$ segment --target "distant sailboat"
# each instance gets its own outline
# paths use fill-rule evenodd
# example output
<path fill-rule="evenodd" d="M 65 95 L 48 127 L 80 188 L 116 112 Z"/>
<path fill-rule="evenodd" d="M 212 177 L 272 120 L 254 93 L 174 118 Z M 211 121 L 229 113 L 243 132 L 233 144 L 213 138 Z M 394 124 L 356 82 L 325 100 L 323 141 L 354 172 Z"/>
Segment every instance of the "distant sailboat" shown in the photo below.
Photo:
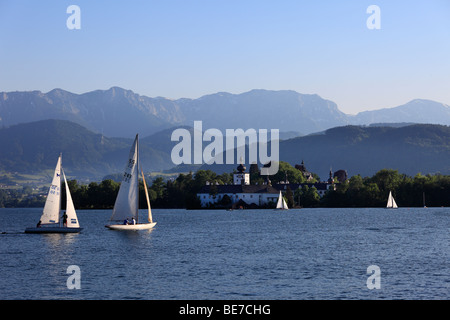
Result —
<path fill-rule="evenodd" d="M 77 233 L 81 231 L 74 206 L 66 178 L 66 177 L 62 168 L 62 156 L 60 155 L 57 162 L 52 182 L 44 207 L 42 215 L 38 224 L 35 228 L 28 228 L 24 231 L 27 233 Z M 61 225 L 60 219 L 61 203 L 61 171 L 64 178 L 66 194 L 66 210 L 64 216 L 63 224 Z"/>
<path fill-rule="evenodd" d="M 390 191 L 387 203 L 386 208 L 398 208 L 398 207 L 393 196 L 392 195 L 391 191 Z"/>
<path fill-rule="evenodd" d="M 425 192 L 423 192 L 423 207 L 426 208 L 427 208 L 425 200 Z"/>
<path fill-rule="evenodd" d="M 288 206 L 282 195 L 281 190 L 280 192 L 277 204 L 276 209 L 285 210 L 289 210 Z"/>
<path fill-rule="evenodd" d="M 139 165 L 139 156 L 138 135 L 137 135 L 130 150 L 129 157 L 125 169 L 121 185 L 116 200 L 110 220 L 110 224 L 105 225 L 107 228 L 115 230 L 143 230 L 153 228 L 156 224 L 153 220 L 151 212 L 151 208 L 144 176 L 141 169 L 146 195 L 148 210 L 147 223 L 138 223 L 139 195 L 139 181 L 138 177 L 139 173 L 138 169 Z M 135 223 L 127 223 L 127 221 L 135 221 Z"/>

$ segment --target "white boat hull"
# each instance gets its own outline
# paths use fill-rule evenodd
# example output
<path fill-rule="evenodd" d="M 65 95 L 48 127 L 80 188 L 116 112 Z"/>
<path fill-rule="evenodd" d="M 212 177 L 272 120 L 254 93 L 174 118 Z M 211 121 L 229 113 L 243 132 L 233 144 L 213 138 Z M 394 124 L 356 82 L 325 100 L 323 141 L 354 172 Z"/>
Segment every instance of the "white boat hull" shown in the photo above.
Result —
<path fill-rule="evenodd" d="M 79 233 L 82 229 L 83 228 L 78 228 L 60 227 L 34 227 L 30 228 L 26 228 L 25 233 L 33 233 L 37 234 L 52 233 Z"/>
<path fill-rule="evenodd" d="M 123 224 L 116 224 L 108 225 L 104 226 L 106 227 L 113 230 L 131 230 L 129 231 L 138 230 L 145 230 L 153 228 L 156 224 L 156 222 L 152 222 L 154 223 L 136 224 L 125 225 Z"/>

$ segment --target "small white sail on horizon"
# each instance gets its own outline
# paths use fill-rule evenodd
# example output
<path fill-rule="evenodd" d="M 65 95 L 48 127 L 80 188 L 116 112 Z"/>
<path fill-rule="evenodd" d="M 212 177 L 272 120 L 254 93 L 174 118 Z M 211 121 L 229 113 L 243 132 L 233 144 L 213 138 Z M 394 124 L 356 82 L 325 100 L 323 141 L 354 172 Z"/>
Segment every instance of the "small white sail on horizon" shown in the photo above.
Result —
<path fill-rule="evenodd" d="M 393 196 L 392 197 L 392 193 L 390 190 L 387 203 L 386 208 L 398 208 L 398 207 Z"/>
<path fill-rule="evenodd" d="M 138 134 L 137 134 L 131 148 L 126 166 L 124 172 L 122 180 L 110 220 L 110 223 L 106 225 L 107 228 L 115 230 L 141 230 L 153 228 L 156 224 L 152 219 L 150 202 L 143 172 L 142 173 L 148 208 L 148 223 L 138 223 L 139 219 L 138 213 L 139 207 L 139 149 Z M 136 224 L 129 224 L 123 222 L 135 220 Z"/>
<path fill-rule="evenodd" d="M 62 155 L 59 155 L 52 181 L 40 220 L 37 227 L 33 228 L 28 228 L 24 231 L 27 233 L 77 233 L 81 231 L 73 202 L 65 175 L 62 166 Z M 60 219 L 61 204 L 61 173 L 63 174 L 65 183 L 66 199 L 66 222 L 62 227 Z"/>
<path fill-rule="evenodd" d="M 282 195 L 281 190 L 279 196 L 277 203 L 276 209 L 289 210 L 289 209 L 285 200 Z"/>
<path fill-rule="evenodd" d="M 427 208 L 425 200 L 425 192 L 423 192 L 423 207 L 426 208 Z"/>

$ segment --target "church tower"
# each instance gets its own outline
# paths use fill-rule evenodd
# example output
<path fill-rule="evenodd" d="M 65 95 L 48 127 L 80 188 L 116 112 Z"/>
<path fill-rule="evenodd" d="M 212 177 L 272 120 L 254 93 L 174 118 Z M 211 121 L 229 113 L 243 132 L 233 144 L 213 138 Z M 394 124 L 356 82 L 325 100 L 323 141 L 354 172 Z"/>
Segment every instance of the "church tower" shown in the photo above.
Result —
<path fill-rule="evenodd" d="M 237 167 L 238 172 L 233 174 L 233 184 L 236 185 L 250 185 L 250 174 L 245 172 L 246 168 L 242 163 Z"/>
<path fill-rule="evenodd" d="M 333 183 L 334 183 L 332 168 L 330 166 L 330 169 L 328 183 L 332 184 Z"/>

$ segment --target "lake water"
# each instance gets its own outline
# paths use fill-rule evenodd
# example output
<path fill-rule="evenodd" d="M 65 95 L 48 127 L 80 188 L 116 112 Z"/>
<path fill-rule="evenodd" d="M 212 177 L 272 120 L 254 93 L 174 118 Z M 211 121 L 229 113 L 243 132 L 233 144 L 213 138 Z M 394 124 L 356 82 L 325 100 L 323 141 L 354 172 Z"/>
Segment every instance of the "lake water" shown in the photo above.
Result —
<path fill-rule="evenodd" d="M 169 210 L 152 210 L 158 225 L 151 231 L 126 232 L 109 230 L 104 227 L 112 211 L 78 211 L 79 220 L 83 230 L 80 234 L 52 235 L 23 234 L 24 228 L 35 226 L 41 214 L 41 209 L 0 209 L 0 299 L 84 299 L 239 300 L 358 299 L 449 299 L 450 272 L 449 251 L 450 208 L 401 208 L 397 210 L 375 209 L 306 209 L 278 212 L 272 210 L 205 211 Z M 67 280 L 72 274 L 66 271 L 72 265 L 79 266 L 81 289 L 68 289 Z M 368 289 L 367 279 L 376 275 L 367 272 L 367 267 L 377 265 L 381 273 L 370 283 L 379 284 L 379 289 Z"/>

